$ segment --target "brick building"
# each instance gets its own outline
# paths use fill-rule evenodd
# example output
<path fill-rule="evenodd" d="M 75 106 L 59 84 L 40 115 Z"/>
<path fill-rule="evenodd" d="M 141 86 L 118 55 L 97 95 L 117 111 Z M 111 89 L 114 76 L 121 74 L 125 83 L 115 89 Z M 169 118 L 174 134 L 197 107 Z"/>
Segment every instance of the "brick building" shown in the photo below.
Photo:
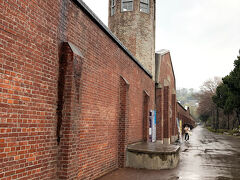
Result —
<path fill-rule="evenodd" d="M 13 1 L 7 0 L 1 2 L 0 11 L 0 144 L 0 179 L 95 179 L 119 167 L 124 167 L 126 146 L 134 142 L 149 140 L 148 123 L 149 110 L 157 108 L 161 103 L 159 123 L 160 142 L 170 143 L 170 139 L 174 140 L 176 127 L 175 119 L 176 113 L 175 79 L 172 68 L 169 64 L 170 53 L 155 56 L 163 56 L 159 67 L 161 72 L 155 77 L 155 61 L 154 54 L 155 24 L 154 13 L 155 1 L 136 1 L 142 6 L 139 10 L 151 12 L 145 9 L 150 7 L 152 14 L 139 14 L 150 22 L 151 39 L 152 45 L 145 57 L 145 52 L 140 52 L 133 53 L 131 48 L 127 49 L 123 44 L 94 14 L 81 0 L 31 1 Z M 135 45 L 140 46 L 144 44 L 137 36 Z M 144 59 L 148 57 L 153 57 L 148 60 L 150 65 L 146 64 Z M 155 98 L 155 94 L 160 93 L 161 99 Z M 138 21 L 143 28 L 148 25 Z M 158 78 L 156 89 L 154 78 Z M 115 13 L 121 13 L 117 9 Z M 165 67 L 169 70 L 164 72 Z M 133 12 L 137 12 L 137 8 Z"/>
<path fill-rule="evenodd" d="M 170 53 L 168 50 L 162 50 L 157 52 L 156 53 L 156 79 L 155 83 L 156 85 L 156 99 L 157 121 L 157 140 L 164 143 L 164 144 L 168 144 L 171 142 L 175 142 L 177 138 L 177 134 L 176 113 L 176 86 L 175 77 L 172 64 Z"/>
<path fill-rule="evenodd" d="M 195 127 L 196 126 L 195 121 L 190 112 L 190 109 L 189 108 L 185 109 L 178 101 L 177 104 L 177 117 L 180 123 L 181 125 L 182 123 L 182 127 L 184 127 L 186 125 L 193 127 Z M 184 134 L 183 128 L 182 129 L 182 134 Z"/>

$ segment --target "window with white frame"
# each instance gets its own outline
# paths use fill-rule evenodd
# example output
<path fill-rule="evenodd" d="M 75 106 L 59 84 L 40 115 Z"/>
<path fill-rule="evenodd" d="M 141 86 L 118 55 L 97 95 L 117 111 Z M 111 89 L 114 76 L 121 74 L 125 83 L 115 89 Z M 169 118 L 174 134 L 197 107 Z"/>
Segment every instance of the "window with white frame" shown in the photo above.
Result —
<path fill-rule="evenodd" d="M 116 9 L 116 0 L 111 0 L 111 15 L 112 17 L 115 13 Z"/>
<path fill-rule="evenodd" d="M 140 11 L 145 13 L 149 13 L 149 0 L 140 0 Z"/>
<path fill-rule="evenodd" d="M 121 9 L 122 12 L 129 11 L 133 11 L 133 0 L 122 0 Z"/>

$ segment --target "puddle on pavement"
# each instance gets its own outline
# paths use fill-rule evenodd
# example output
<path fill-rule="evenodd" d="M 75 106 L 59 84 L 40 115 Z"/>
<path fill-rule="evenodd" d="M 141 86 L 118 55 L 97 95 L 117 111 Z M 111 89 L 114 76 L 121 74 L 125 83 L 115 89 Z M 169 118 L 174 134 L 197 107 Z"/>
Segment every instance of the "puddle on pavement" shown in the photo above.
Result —
<path fill-rule="evenodd" d="M 234 153 L 232 150 L 228 149 L 206 149 L 205 148 L 204 153 L 213 154 L 217 154 L 222 155 L 220 154 L 227 155 L 233 155 Z"/>
<path fill-rule="evenodd" d="M 185 149 L 181 152 L 187 152 L 188 150 L 189 149 Z"/>

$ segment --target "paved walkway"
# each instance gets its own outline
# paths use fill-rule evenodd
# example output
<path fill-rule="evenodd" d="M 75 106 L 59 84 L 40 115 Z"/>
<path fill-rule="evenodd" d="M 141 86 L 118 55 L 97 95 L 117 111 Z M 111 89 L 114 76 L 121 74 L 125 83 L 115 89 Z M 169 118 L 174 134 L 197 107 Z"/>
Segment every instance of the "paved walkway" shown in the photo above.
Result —
<path fill-rule="evenodd" d="M 189 142 L 183 142 L 181 146 L 180 158 L 180 162 L 177 168 L 170 170 L 162 170 L 156 171 L 152 170 L 132 169 L 128 168 L 122 169 L 117 170 L 99 179 L 100 180 L 174 180 L 178 179 L 187 180 L 221 180 L 240 179 L 240 138 L 223 135 L 219 135 L 212 133 L 205 129 L 200 126 L 194 129 L 192 135 Z"/>

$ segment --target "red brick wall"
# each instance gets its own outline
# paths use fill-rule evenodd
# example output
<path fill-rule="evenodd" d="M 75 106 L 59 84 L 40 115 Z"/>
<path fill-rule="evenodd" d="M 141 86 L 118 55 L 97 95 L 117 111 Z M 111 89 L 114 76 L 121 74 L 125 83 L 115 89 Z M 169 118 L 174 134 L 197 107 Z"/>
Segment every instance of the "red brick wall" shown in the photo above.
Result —
<path fill-rule="evenodd" d="M 153 109 L 154 83 L 151 79 L 93 20 L 71 1 L 10 1 L 3 1 L 0 7 L 0 137 L 0 179 L 16 178 L 21 179 L 93 179 L 106 173 L 118 167 L 118 151 L 120 98 L 120 76 L 124 77 L 129 83 L 128 95 L 129 101 L 128 118 L 127 143 L 143 140 L 143 101 L 143 90 L 149 94 L 149 108 Z M 76 55 L 68 48 L 62 49 L 63 41 L 70 41 L 83 53 L 83 59 Z M 67 70 L 62 77 L 59 67 L 65 66 L 58 63 L 63 54 L 66 54 Z M 59 79 L 64 78 L 64 92 L 59 91 Z M 61 123 L 59 135 L 61 143 L 57 144 L 57 130 Z M 75 67 L 82 68 L 75 71 Z M 60 98 L 61 92 L 64 97 Z M 60 107 L 61 113 L 58 113 Z M 62 122 L 58 123 L 61 118 Z"/>
<path fill-rule="evenodd" d="M 57 40 L 59 1 L 27 1 L 5 0 L 0 2 L 0 100 L 0 179 L 56 179 L 56 162 L 57 152 L 56 129 L 57 88 L 58 76 L 58 49 Z"/>

